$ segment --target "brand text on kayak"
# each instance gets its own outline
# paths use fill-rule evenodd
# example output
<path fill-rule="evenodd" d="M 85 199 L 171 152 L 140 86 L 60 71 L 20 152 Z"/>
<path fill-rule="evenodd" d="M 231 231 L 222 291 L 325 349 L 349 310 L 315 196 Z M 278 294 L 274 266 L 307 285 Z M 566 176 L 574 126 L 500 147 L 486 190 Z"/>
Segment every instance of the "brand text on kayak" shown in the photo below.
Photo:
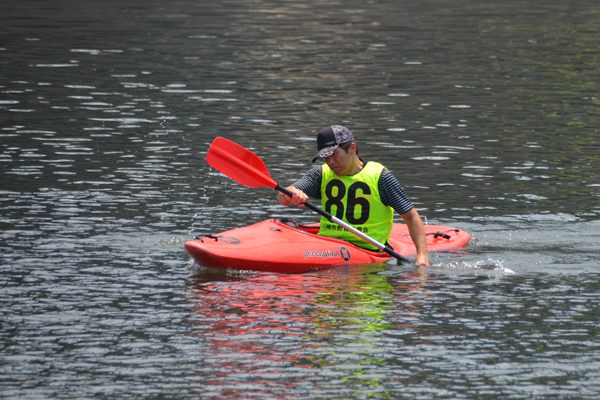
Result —
<path fill-rule="evenodd" d="M 342 258 L 342 260 L 347 262 L 351 259 L 350 251 L 344 247 L 341 247 L 339 252 L 327 250 L 328 251 L 312 252 L 303 252 L 305 259 L 310 257 L 323 258 L 325 259 L 330 258 Z"/>
<path fill-rule="evenodd" d="M 329 251 L 313 252 L 303 252 L 305 259 L 310 257 L 325 258 L 340 258 L 341 256 L 339 252 L 331 251 L 327 250 Z"/>

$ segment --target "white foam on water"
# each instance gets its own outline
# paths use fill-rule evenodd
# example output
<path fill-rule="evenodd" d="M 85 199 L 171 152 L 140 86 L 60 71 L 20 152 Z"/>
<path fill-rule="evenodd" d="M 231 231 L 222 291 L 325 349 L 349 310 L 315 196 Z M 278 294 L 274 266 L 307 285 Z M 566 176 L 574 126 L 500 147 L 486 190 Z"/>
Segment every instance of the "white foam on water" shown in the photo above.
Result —
<path fill-rule="evenodd" d="M 506 276 L 511 275 L 516 275 L 516 273 L 511 269 L 503 265 L 504 260 L 496 260 L 490 258 L 474 262 L 460 261 L 454 261 L 430 265 L 430 269 L 435 270 L 447 270 L 463 272 L 485 272 L 494 271 Z"/>

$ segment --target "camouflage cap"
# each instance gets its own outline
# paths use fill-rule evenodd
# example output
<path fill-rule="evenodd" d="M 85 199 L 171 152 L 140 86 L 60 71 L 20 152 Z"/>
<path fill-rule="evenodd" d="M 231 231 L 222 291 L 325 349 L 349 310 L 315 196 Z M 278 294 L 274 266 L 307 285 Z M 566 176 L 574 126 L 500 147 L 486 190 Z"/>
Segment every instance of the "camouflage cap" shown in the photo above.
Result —
<path fill-rule="evenodd" d="M 355 140 L 352 132 L 347 128 L 341 125 L 333 125 L 318 133 L 317 140 L 318 153 L 312 160 L 313 164 L 318 158 L 325 158 L 331 156 L 339 146 L 341 144 L 353 141 Z"/>

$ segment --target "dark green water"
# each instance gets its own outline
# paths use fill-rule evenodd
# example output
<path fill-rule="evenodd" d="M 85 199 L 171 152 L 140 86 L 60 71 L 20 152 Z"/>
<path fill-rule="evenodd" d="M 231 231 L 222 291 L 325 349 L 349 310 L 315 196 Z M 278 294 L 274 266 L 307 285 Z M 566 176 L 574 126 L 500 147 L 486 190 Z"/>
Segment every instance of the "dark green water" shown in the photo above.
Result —
<path fill-rule="evenodd" d="M 2 398 L 235 398 L 244 399 L 417 398 L 597 398 L 600 393 L 600 266 L 599 143 L 600 8 L 594 1 L 510 1 L 497 4 L 481 1 L 309 1 L 39 2 L 27 0 L 0 4 L 0 393 Z M 217 273 L 190 266 L 182 244 L 197 234 L 215 233 L 278 216 L 313 222 L 316 215 L 277 205 L 273 190 L 244 188 L 208 167 L 204 158 L 214 137 L 224 136 L 258 153 L 281 184 L 294 182 L 311 166 L 316 132 L 338 122 L 355 132 L 364 158 L 380 161 L 395 173 L 427 223 L 456 226 L 474 235 L 465 252 L 432 255 L 432 267 L 421 273 L 400 265 L 355 266 L 299 275 Z"/>

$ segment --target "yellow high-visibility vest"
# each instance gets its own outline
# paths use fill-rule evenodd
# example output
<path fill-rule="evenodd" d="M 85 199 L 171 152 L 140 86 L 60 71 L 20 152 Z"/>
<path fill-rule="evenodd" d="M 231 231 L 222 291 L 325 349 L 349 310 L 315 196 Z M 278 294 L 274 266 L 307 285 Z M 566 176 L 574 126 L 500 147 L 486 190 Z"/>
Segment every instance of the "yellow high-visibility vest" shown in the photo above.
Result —
<path fill-rule="evenodd" d="M 323 178 L 321 186 L 322 208 L 328 212 L 383 244 L 388 241 L 393 225 L 393 208 L 382 203 L 378 187 L 379 178 L 385 167 L 379 163 L 370 161 L 365 164 L 360 172 L 351 176 L 338 176 L 326 164 L 322 165 Z M 323 217 L 321 217 L 321 223 L 319 235 L 343 239 L 359 246 L 371 249 L 377 249 L 375 246 Z"/>

